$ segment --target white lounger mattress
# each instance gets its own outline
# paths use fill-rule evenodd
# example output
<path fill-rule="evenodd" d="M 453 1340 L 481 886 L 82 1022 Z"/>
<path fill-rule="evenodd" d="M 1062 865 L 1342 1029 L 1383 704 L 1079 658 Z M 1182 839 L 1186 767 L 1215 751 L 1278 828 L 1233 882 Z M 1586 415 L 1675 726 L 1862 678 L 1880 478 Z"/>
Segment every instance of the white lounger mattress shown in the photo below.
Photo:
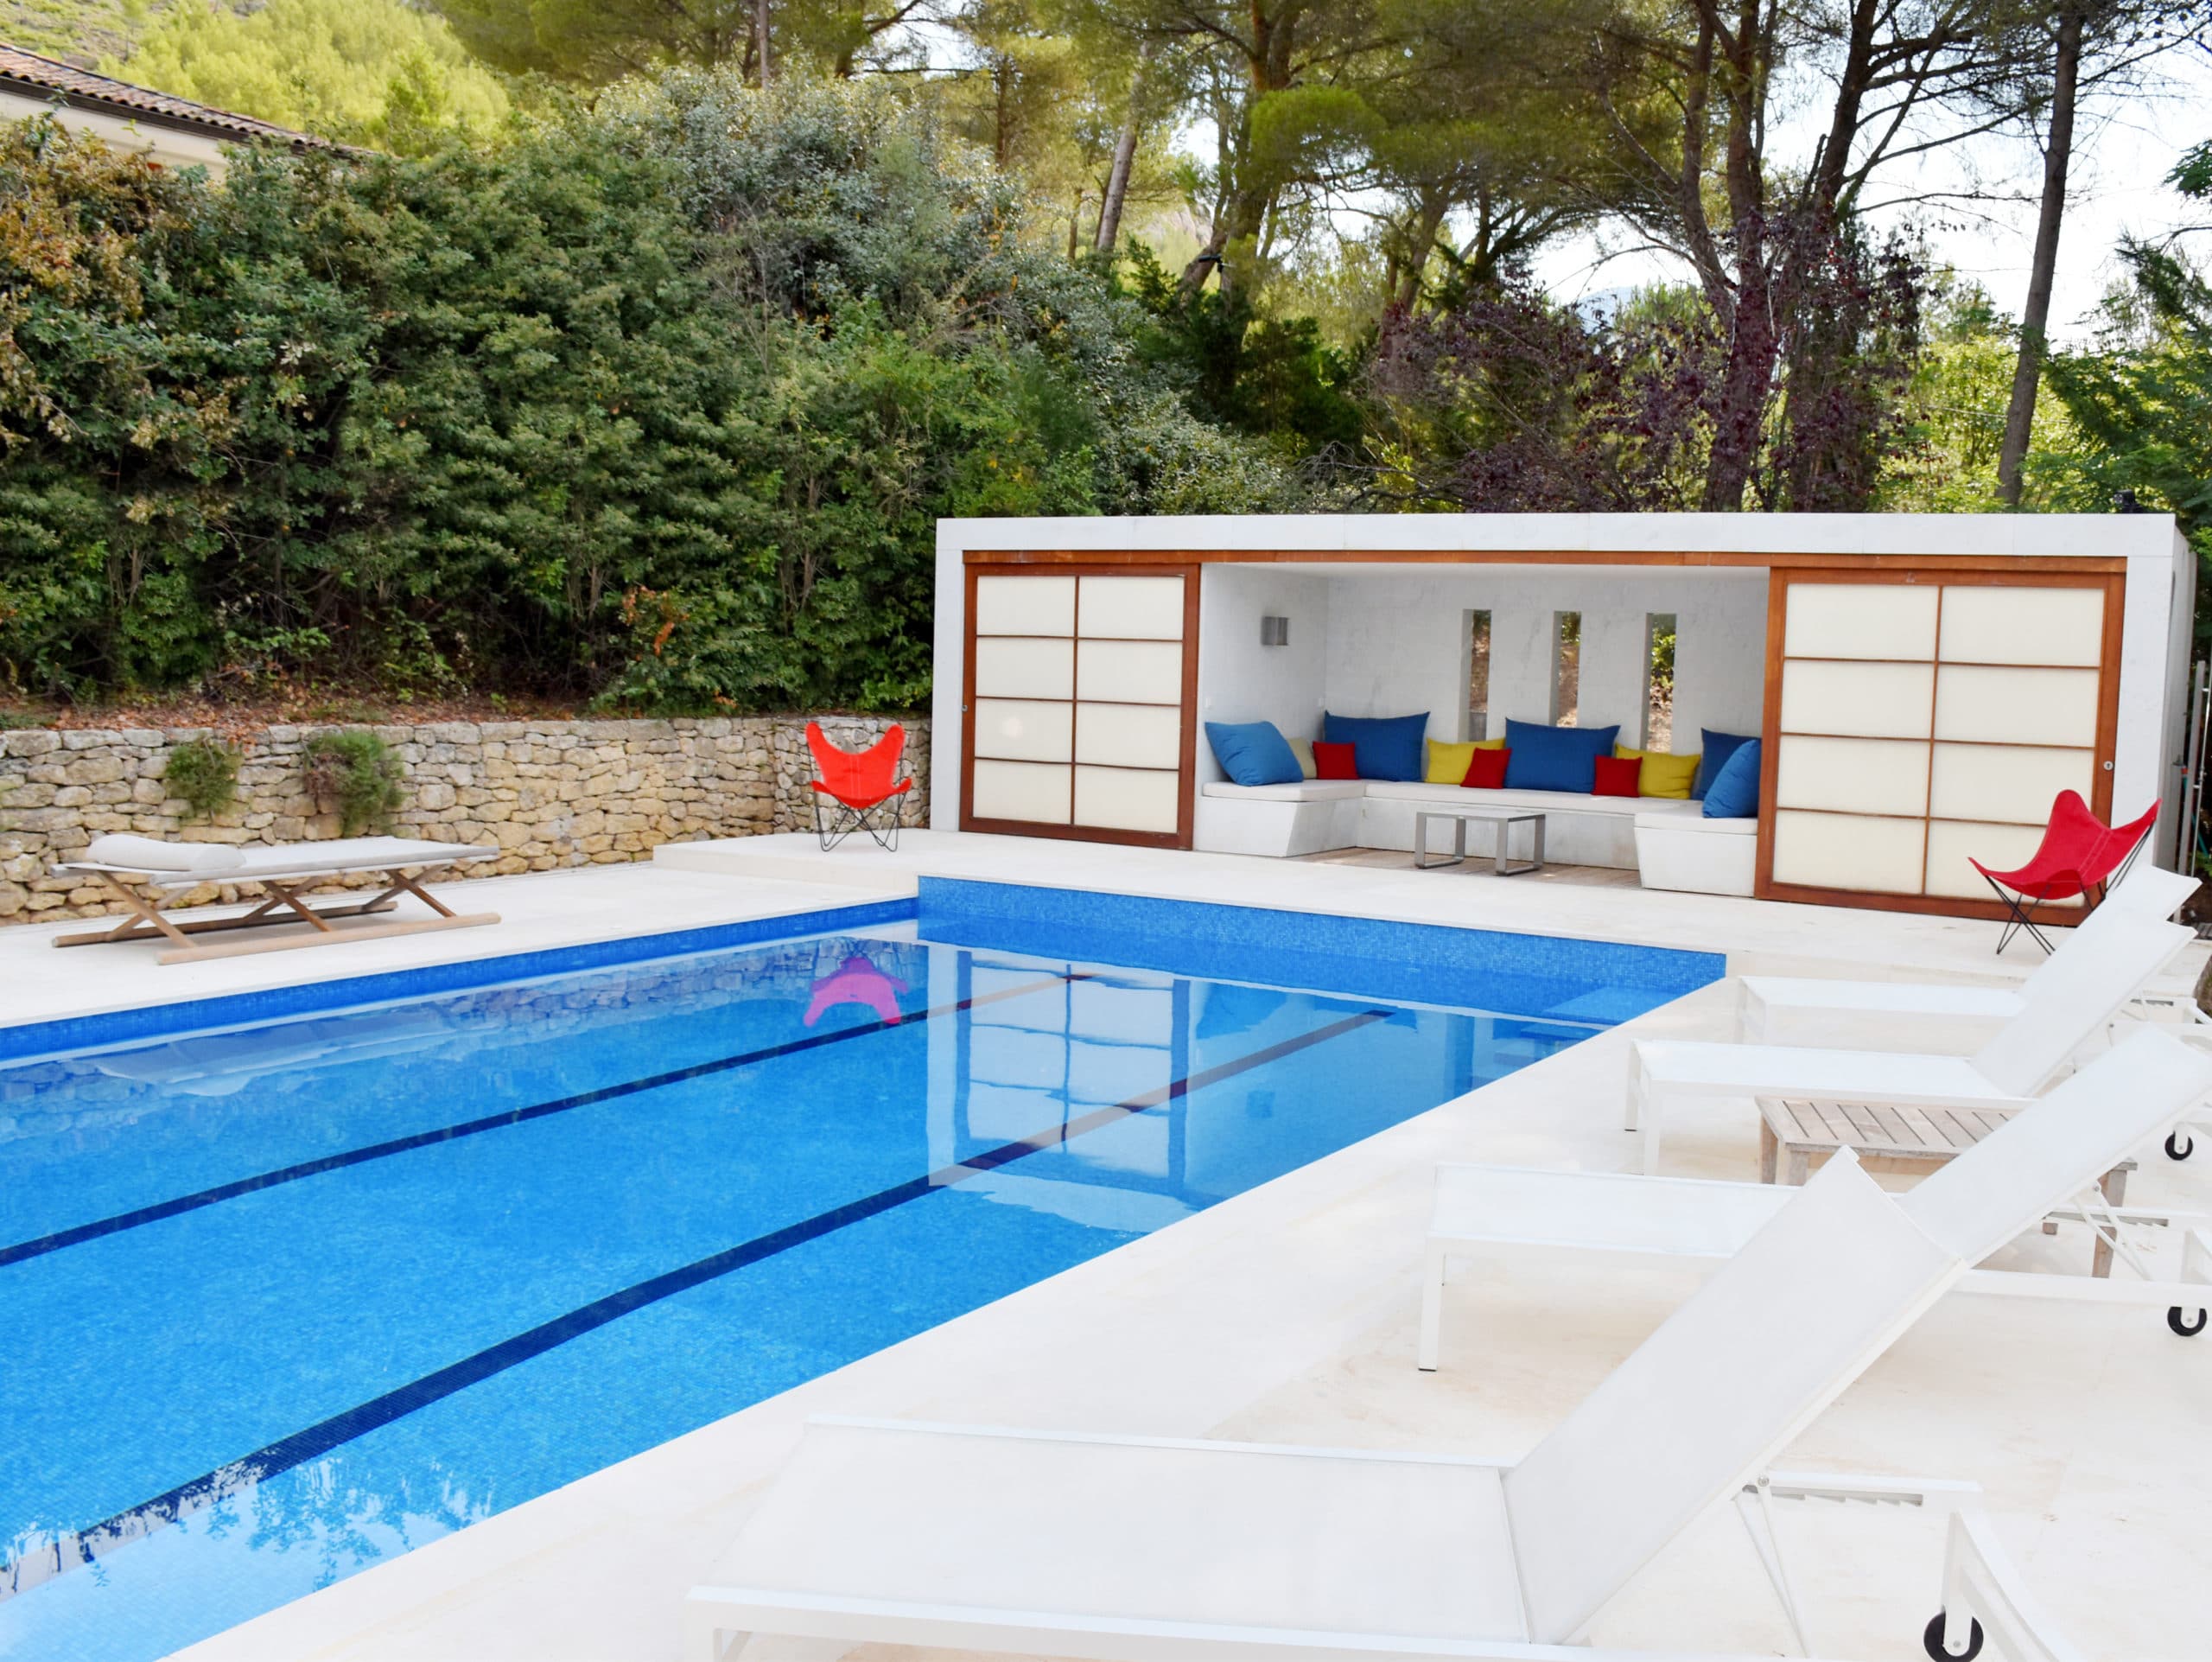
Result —
<path fill-rule="evenodd" d="M 64 863 L 61 870 L 111 872 L 132 876 L 160 888 L 188 888 L 211 883 L 232 883 L 467 863 L 496 857 L 499 850 L 418 839 L 373 837 L 261 848 L 239 848 L 238 863 L 199 870 L 172 870 L 84 861 Z"/>

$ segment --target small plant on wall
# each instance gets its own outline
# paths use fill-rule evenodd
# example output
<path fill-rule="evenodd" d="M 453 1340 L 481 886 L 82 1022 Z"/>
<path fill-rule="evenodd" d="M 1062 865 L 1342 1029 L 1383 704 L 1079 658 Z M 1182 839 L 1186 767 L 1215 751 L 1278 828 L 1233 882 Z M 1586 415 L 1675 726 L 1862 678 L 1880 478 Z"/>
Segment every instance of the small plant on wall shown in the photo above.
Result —
<path fill-rule="evenodd" d="M 305 747 L 308 787 L 319 800 L 334 805 L 340 815 L 341 834 L 349 837 L 363 831 L 389 832 L 402 803 L 403 764 L 389 746 L 372 732 L 353 731 L 317 735 Z"/>
<path fill-rule="evenodd" d="M 181 742 L 171 751 L 163 775 L 169 793 L 186 803 L 188 818 L 209 820 L 232 806 L 235 800 L 241 751 L 213 738 L 198 738 Z"/>

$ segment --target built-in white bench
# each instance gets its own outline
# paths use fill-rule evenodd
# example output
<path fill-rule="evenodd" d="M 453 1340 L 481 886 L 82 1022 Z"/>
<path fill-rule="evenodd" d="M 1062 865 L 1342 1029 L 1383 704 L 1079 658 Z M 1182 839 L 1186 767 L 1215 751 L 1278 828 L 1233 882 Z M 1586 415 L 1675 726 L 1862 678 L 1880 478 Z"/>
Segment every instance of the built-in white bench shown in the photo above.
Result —
<path fill-rule="evenodd" d="M 1424 807 L 1454 805 L 1522 808 L 1546 812 L 1548 861 L 1637 870 L 1645 886 L 1726 894 L 1751 894 L 1757 818 L 1707 819 L 1699 801 L 1531 790 L 1484 789 L 1420 782 L 1311 780 L 1294 784 L 1245 787 L 1220 780 L 1200 785 L 1193 840 L 1199 850 L 1286 857 L 1353 847 L 1412 850 L 1414 815 Z"/>

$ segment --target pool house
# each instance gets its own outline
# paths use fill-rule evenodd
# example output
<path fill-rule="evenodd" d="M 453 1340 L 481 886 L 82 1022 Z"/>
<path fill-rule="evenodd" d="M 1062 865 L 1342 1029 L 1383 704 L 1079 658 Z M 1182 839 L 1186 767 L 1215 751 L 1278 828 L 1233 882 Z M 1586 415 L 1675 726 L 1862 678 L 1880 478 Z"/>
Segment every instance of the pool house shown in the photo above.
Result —
<path fill-rule="evenodd" d="M 1637 870 L 1644 886 L 1886 909 L 1996 916 L 1999 905 L 1969 860 L 2002 869 L 2032 853 L 2060 791 L 2075 790 L 2107 824 L 2161 804 L 2154 853 L 2171 862 L 2176 837 L 2195 585 L 2192 556 L 2169 516 L 1675 515 L 1344 516 L 948 520 L 938 527 L 932 824 L 938 828 L 1285 857 L 1351 848 L 1414 850 L 1419 814 L 1478 803 L 1541 813 L 1554 862 Z M 1635 793 L 1466 785 L 1452 747 L 1501 743 L 1509 727 L 1615 730 L 1614 747 L 1685 757 L 1758 739 L 1755 798 L 1716 815 L 1704 793 Z M 1296 749 L 1337 722 L 1409 717 L 1423 744 L 1386 776 L 1232 780 L 1205 738 L 1206 724 L 1271 723 Z"/>

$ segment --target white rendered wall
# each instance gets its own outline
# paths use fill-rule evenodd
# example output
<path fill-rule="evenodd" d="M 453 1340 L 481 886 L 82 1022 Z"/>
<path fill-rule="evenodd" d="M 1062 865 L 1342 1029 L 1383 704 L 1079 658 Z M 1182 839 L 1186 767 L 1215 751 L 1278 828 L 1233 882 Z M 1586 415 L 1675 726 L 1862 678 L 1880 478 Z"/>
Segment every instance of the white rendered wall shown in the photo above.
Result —
<path fill-rule="evenodd" d="M 1203 569 L 1198 691 L 1200 723 L 1272 721 L 1288 736 L 1310 738 L 1318 733 L 1324 701 L 1332 579 L 1278 566 L 1213 564 Z M 1288 645 L 1262 646 L 1259 620 L 1270 615 L 1289 619 Z M 1224 776 L 1200 729 L 1197 777 L 1201 783 L 1218 781 Z"/>
<path fill-rule="evenodd" d="M 2163 726 L 2150 725 L 2161 740 L 2156 787 L 2162 805 L 2155 848 L 2163 863 L 2181 870 L 2185 852 L 2179 845 L 2181 799 L 2185 789 L 2189 714 L 2188 697 L 2194 647 L 2197 560 L 2184 538 L 2174 532 L 2171 557 L 2162 576 L 2156 556 L 2129 557 L 2127 580 L 2131 607 L 2125 623 L 2131 637 L 2139 624 L 2132 604 L 2138 588 L 2155 589 L 2163 580 L 2168 592 L 2166 609 L 2167 652 L 2155 684 L 2138 697 L 2150 712 L 2163 709 Z M 2121 794 L 2116 783 L 2113 802 L 2114 818 L 2123 820 L 2141 809 L 2140 799 Z M 2123 667 L 2120 734 L 2123 747 L 2129 730 L 2131 688 Z M 2158 608 L 2145 605 L 2140 625 L 2146 630 L 2155 627 Z M 2123 665 L 2127 661 L 2124 638 Z"/>
<path fill-rule="evenodd" d="M 1488 708 L 1490 736 L 1502 736 L 1506 718 L 1543 723 L 1551 718 L 1555 613 L 1580 612 L 1582 621 L 1578 726 L 1620 725 L 1622 743 L 1640 743 L 1645 697 L 1644 659 L 1648 614 L 1675 614 L 1678 630 L 1673 748 L 1686 755 L 1696 749 L 1700 728 L 1756 735 L 1763 714 L 1767 583 L 1760 569 L 1562 567 L 1541 570 L 1476 567 L 1431 576 L 1338 576 L 1329 579 L 1329 636 L 1324 691 L 1329 710 L 1351 716 L 1429 713 L 1431 738 L 1464 738 L 1468 700 L 1465 613 L 1486 609 L 1492 614 Z"/>
<path fill-rule="evenodd" d="M 56 105 L 53 99 L 10 90 L 0 92 L 0 120 L 26 119 L 42 115 L 52 116 L 62 126 L 97 137 L 121 154 L 143 154 L 162 164 L 176 168 L 206 167 L 213 179 L 221 180 L 228 165 L 223 141 L 200 132 L 188 131 L 149 121 L 142 123 L 99 111 Z"/>

